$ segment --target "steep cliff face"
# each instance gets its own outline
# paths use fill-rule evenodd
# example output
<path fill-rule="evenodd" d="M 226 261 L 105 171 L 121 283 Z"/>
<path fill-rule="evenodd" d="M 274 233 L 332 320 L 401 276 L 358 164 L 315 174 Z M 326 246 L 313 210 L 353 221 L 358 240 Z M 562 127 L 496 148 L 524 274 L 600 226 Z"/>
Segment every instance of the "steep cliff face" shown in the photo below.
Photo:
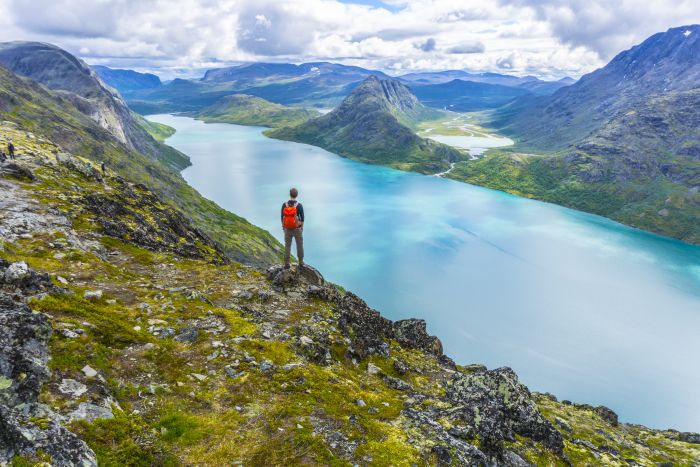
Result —
<path fill-rule="evenodd" d="M 178 170 L 189 166 L 189 159 L 184 155 L 155 141 L 132 116 L 126 104 L 118 93 L 107 86 L 89 66 L 64 50 L 50 44 L 31 42 L 0 42 L 0 64 L 16 74 L 27 77 L 59 93 L 75 107 L 111 133 L 117 140 L 135 150 L 152 157 L 164 160 Z"/>
<path fill-rule="evenodd" d="M 343 156 L 369 163 L 383 164 L 406 170 L 414 170 L 426 173 L 434 173 L 449 169 L 449 163 L 462 159 L 462 154 L 454 148 L 417 136 L 411 128 L 417 121 L 438 118 L 440 112 L 422 106 L 405 85 L 393 80 L 383 80 L 371 75 L 359 86 L 332 112 L 294 127 L 276 129 L 265 134 L 275 138 L 303 142 L 319 146 Z"/>

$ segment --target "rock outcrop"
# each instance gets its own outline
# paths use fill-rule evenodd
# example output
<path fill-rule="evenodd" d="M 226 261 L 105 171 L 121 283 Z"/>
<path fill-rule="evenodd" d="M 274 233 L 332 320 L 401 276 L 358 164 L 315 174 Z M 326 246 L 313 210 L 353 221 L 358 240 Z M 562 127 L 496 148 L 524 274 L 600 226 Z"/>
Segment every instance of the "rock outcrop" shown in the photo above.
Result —
<path fill-rule="evenodd" d="M 96 456 L 86 444 L 61 425 L 61 417 L 45 405 L 38 403 L 38 398 L 42 385 L 50 378 L 48 344 L 52 331 L 47 315 L 35 313 L 23 302 L 15 299 L 30 296 L 39 289 L 47 286 L 48 276 L 40 275 L 30 270 L 25 263 L 14 263 L 9 265 L 0 261 L 0 285 L 15 289 L 15 298 L 4 292 L 0 293 L 0 464 L 12 461 L 15 456 L 33 456 L 41 453 L 49 456 L 55 465 L 97 466 Z"/>

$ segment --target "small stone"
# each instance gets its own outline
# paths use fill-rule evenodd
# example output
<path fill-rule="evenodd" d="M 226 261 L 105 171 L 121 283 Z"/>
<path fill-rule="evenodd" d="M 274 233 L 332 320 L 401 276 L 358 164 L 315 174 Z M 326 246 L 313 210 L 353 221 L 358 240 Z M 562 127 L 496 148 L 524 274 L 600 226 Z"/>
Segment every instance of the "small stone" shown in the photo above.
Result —
<path fill-rule="evenodd" d="M 182 329 L 180 333 L 173 339 L 180 342 L 194 342 L 198 338 L 199 334 L 198 330 L 193 327 L 187 327 Z"/>
<path fill-rule="evenodd" d="M 207 376 L 205 375 L 200 374 L 196 373 L 191 373 L 191 376 L 198 381 L 201 382 L 205 381 L 207 378 Z"/>
<path fill-rule="evenodd" d="M 111 305 L 115 305 L 117 302 L 117 300 L 115 299 L 109 299 L 105 301 L 107 304 Z"/>
<path fill-rule="evenodd" d="M 367 373 L 371 375 L 375 375 L 380 373 L 382 369 L 372 363 L 370 362 L 369 361 L 367 368 Z"/>
<path fill-rule="evenodd" d="M 89 378 L 93 378 L 97 376 L 98 372 L 94 369 L 88 365 L 84 366 L 81 371 L 85 374 L 85 376 Z"/>
<path fill-rule="evenodd" d="M 301 424 L 297 424 L 296 427 L 298 429 L 303 429 L 303 426 Z"/>
<path fill-rule="evenodd" d="M 656 213 L 661 217 L 667 217 L 669 214 L 669 210 L 665 208 L 660 210 Z"/>
<path fill-rule="evenodd" d="M 141 326 L 137 326 L 139 325 L 133 327 L 134 332 L 135 331 L 138 332 L 142 330 Z"/>
<path fill-rule="evenodd" d="M 144 345 L 144 349 L 146 350 L 150 350 L 156 347 L 155 344 L 149 342 Z"/>
<path fill-rule="evenodd" d="M 261 370 L 259 371 L 266 372 L 272 370 L 274 366 L 272 362 L 268 360 L 264 360 L 260 365 L 259 369 Z"/>
<path fill-rule="evenodd" d="M 77 398 L 84 394 L 88 390 L 87 386 L 73 379 L 62 379 L 61 383 L 58 388 L 61 393 L 70 395 L 74 398 Z"/>
<path fill-rule="evenodd" d="M 282 369 L 285 371 L 290 371 L 301 366 L 301 364 L 299 363 L 290 363 L 282 366 Z"/>
<path fill-rule="evenodd" d="M 70 339 L 78 338 L 79 334 L 73 330 L 61 328 L 56 331 L 65 338 Z"/>
<path fill-rule="evenodd" d="M 168 324 L 167 321 L 159 319 L 148 319 L 147 322 L 150 325 L 163 325 Z"/>
<path fill-rule="evenodd" d="M 65 253 L 59 252 L 60 253 L 56 253 L 53 255 L 54 259 L 59 260 L 65 259 L 66 255 Z"/>
<path fill-rule="evenodd" d="M 313 340 L 307 336 L 301 336 L 300 339 L 300 343 L 305 346 L 307 346 L 313 344 Z"/>
<path fill-rule="evenodd" d="M 61 276 L 56 276 L 56 280 L 61 284 L 64 285 L 68 285 L 68 280 Z"/>
<path fill-rule="evenodd" d="M 359 399 L 355 401 L 355 404 L 359 407 L 365 407 L 366 405 L 366 403 L 361 399 Z"/>
<path fill-rule="evenodd" d="M 90 291 L 85 291 L 84 296 L 85 299 L 92 300 L 98 300 L 102 298 L 103 294 L 102 290 L 92 290 Z"/>

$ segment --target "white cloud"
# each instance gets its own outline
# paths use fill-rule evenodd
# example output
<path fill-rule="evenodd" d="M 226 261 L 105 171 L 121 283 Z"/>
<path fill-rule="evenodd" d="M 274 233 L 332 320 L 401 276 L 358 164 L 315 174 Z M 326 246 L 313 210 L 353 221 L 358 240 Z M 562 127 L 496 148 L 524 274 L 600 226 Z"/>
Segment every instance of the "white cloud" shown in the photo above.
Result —
<path fill-rule="evenodd" d="M 197 70 L 246 61 L 288 61 L 333 60 L 397 73 L 420 69 L 466 69 L 475 71 L 504 70 L 517 74 L 532 74 L 552 78 L 568 75 L 576 76 L 599 67 L 614 54 L 639 42 L 651 34 L 671 27 L 700 21 L 700 8 L 695 0 L 677 0 L 670 9 L 666 0 L 502 0 L 491 2 L 478 0 L 384 0 L 386 8 L 326 0 L 1 0 L 0 5 L 0 40 L 40 40 L 54 43 L 84 58 L 89 62 L 156 72 L 167 78 L 182 74 L 184 70 Z"/>

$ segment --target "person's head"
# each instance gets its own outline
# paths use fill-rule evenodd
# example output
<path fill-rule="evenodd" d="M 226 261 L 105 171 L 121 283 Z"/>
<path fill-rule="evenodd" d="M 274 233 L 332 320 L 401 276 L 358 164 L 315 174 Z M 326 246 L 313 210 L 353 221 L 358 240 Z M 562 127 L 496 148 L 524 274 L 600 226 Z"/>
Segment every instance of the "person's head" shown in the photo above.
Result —
<path fill-rule="evenodd" d="M 292 199 L 296 199 L 298 195 L 298 190 L 295 188 L 291 188 L 289 193 L 291 198 Z"/>

